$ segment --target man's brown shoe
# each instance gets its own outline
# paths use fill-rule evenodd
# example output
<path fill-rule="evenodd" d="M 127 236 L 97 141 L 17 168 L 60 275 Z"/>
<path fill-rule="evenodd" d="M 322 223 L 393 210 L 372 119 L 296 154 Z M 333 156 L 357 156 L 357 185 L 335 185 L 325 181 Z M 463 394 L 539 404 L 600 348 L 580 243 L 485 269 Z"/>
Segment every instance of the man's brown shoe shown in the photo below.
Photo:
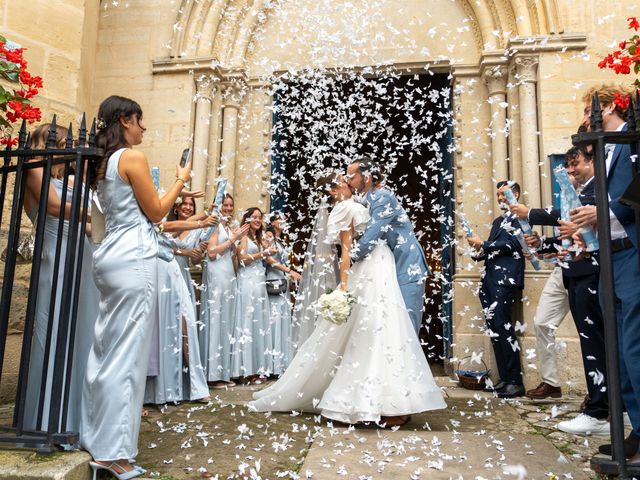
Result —
<path fill-rule="evenodd" d="M 533 399 L 543 399 L 551 397 L 552 398 L 560 398 L 562 395 L 561 388 L 553 386 L 545 382 L 541 382 L 535 389 L 528 390 L 526 393 L 526 397 Z"/>
<path fill-rule="evenodd" d="M 579 411 L 582 412 L 585 410 L 587 402 L 590 400 L 590 395 L 587 393 L 584 398 L 579 407 Z"/>
<path fill-rule="evenodd" d="M 640 439 L 631 433 L 624 439 L 624 447 L 625 457 L 628 459 L 634 456 L 638 451 L 640 447 Z M 610 456 L 612 455 L 612 444 L 603 444 L 598 447 L 599 453 Z"/>

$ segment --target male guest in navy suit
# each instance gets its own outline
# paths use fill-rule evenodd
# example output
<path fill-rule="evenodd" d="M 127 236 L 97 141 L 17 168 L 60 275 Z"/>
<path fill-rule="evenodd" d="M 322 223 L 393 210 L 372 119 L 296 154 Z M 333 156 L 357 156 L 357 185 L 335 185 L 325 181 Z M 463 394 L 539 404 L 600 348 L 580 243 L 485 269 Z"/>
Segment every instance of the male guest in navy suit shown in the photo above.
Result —
<path fill-rule="evenodd" d="M 364 197 L 364 202 L 368 206 L 371 218 L 363 234 L 352 250 L 352 260 L 359 261 L 366 257 L 380 241 L 386 241 L 394 255 L 397 277 L 403 299 L 416 333 L 418 333 L 421 325 L 426 278 L 429 272 L 423 250 L 416 237 L 409 217 L 393 193 L 382 186 L 383 175 L 379 165 L 370 158 L 363 158 L 351 163 L 347 169 L 346 180 L 353 193 Z"/>
<path fill-rule="evenodd" d="M 476 251 L 475 260 L 484 260 L 485 268 L 480 285 L 480 298 L 492 344 L 500 378 L 494 389 L 499 398 L 511 398 L 524 395 L 520 357 L 519 352 L 520 348 L 516 338 L 512 317 L 512 308 L 519 293 L 524 288 L 524 259 L 521 246 L 513 233 L 520 228 L 517 219 L 510 215 L 504 192 L 510 186 L 505 180 L 497 184 L 497 196 L 500 207 L 505 213 L 494 220 L 488 240 L 483 242 L 477 235 L 467 238 L 468 242 Z M 520 195 L 520 186 L 515 182 L 512 188 L 517 199 Z"/>
<path fill-rule="evenodd" d="M 607 183 L 610 202 L 610 221 L 612 245 L 612 256 L 616 305 L 616 321 L 618 328 L 620 378 L 623 401 L 631 421 L 632 431 L 625 441 L 625 453 L 632 463 L 640 463 L 640 386 L 640 349 L 640 262 L 638 256 L 638 243 L 637 228 L 634 210 L 619 201 L 632 179 L 632 165 L 630 145 L 606 145 L 606 159 Z M 582 99 L 585 104 L 585 124 L 588 120 L 592 96 L 597 93 L 603 108 L 603 130 L 608 131 L 627 131 L 627 125 L 624 120 L 625 109 L 615 103 L 615 93 L 620 92 L 624 93 L 624 88 L 613 85 L 603 85 L 589 90 Z M 589 206 L 582 206 L 571 216 L 571 220 L 579 226 L 596 224 L 596 208 Z M 599 447 L 601 453 L 611 455 L 611 446 L 607 444 Z"/>

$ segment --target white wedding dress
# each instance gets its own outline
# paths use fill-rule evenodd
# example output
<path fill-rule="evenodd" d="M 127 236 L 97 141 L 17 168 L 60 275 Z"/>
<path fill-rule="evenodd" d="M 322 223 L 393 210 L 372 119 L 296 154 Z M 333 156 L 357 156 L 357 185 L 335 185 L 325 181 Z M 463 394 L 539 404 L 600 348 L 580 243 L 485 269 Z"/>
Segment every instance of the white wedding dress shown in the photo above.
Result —
<path fill-rule="evenodd" d="M 346 423 L 367 422 L 379 422 L 381 416 L 396 416 L 446 408 L 442 393 L 436 384 L 404 305 L 397 279 L 393 254 L 387 244 L 381 242 L 365 260 L 352 265 L 348 280 L 348 288 L 357 300 L 346 323 L 337 325 L 319 318 L 312 334 L 300 347 L 289 367 L 276 383 L 254 394 L 254 399 L 248 406 L 255 411 L 300 411 L 320 413 L 325 417 Z M 353 225 L 357 233 L 363 232 L 369 219 L 367 208 L 351 200 L 345 200 L 336 205 L 329 216 L 327 228 L 329 242 L 340 244 L 340 231 Z"/>

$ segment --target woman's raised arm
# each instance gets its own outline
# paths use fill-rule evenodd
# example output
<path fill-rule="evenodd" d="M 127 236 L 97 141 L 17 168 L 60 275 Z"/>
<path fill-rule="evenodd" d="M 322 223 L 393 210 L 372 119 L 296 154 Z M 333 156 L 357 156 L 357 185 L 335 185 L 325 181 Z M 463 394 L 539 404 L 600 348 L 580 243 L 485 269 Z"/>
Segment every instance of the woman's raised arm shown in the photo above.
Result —
<path fill-rule="evenodd" d="M 118 172 L 125 182 L 130 184 L 137 201 L 145 215 L 154 223 L 160 222 L 167 214 L 190 177 L 191 165 L 190 161 L 185 167 L 176 166 L 176 181 L 163 196 L 159 197 L 154 187 L 146 157 L 142 152 L 128 149 L 121 156 Z"/>

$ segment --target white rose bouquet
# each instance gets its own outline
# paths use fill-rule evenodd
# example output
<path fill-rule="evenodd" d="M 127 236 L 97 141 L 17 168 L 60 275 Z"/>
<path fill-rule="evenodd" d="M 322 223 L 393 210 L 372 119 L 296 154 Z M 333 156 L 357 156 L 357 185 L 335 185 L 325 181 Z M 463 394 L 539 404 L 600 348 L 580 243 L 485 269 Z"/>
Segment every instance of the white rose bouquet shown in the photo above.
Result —
<path fill-rule="evenodd" d="M 355 302 L 355 298 L 351 292 L 336 289 L 324 294 L 318 299 L 318 313 L 326 320 L 338 325 L 345 323 L 351 314 L 352 307 Z"/>

